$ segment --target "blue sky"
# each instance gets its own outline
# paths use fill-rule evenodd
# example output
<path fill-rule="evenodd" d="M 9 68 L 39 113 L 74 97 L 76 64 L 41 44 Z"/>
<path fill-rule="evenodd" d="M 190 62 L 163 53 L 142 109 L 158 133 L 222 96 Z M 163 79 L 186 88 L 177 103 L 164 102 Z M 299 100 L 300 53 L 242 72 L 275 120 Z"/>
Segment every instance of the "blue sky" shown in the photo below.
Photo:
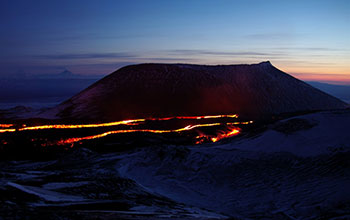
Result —
<path fill-rule="evenodd" d="M 1 0 L 0 5 L 0 75 L 16 73 L 20 70 L 29 73 L 57 73 L 67 68 L 76 73 L 85 74 L 107 74 L 124 65 L 135 63 L 150 62 L 216 64 L 253 63 L 269 60 L 277 67 L 300 78 L 306 79 L 310 78 L 332 81 L 350 82 L 350 1 L 335 0 L 331 1 L 288 1 L 258 0 L 231 1 L 225 0 L 208 1 L 204 0 L 163 0 L 95 1 L 79 0 L 71 1 L 65 0 L 35 1 Z"/>

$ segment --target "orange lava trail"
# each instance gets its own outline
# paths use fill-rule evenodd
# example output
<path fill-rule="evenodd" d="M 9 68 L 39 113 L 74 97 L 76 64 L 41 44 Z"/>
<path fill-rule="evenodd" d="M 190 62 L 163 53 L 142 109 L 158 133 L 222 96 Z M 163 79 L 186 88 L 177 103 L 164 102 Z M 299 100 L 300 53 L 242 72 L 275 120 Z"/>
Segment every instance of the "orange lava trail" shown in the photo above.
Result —
<path fill-rule="evenodd" d="M 0 129 L 0 133 L 9 132 L 14 132 L 17 130 L 13 129 Z"/>
<path fill-rule="evenodd" d="M 225 124 L 230 125 L 231 125 L 244 124 L 242 125 L 252 124 L 253 122 L 254 121 L 250 121 L 246 122 L 230 122 Z"/>
<path fill-rule="evenodd" d="M 133 120 L 127 120 L 114 122 L 95 124 L 88 124 L 68 125 L 61 124 L 55 125 L 44 125 L 38 126 L 26 127 L 18 129 L 18 131 L 29 130 L 33 130 L 52 129 L 69 129 L 86 128 L 90 128 L 105 127 L 121 125 L 137 125 L 141 123 L 139 122 L 143 122 L 146 120 L 144 119 L 135 119 Z"/>
<path fill-rule="evenodd" d="M 111 134 L 128 133 L 142 132 L 155 133 L 168 133 L 188 131 L 198 127 L 208 127 L 221 125 L 221 123 L 210 123 L 212 124 L 207 124 L 189 125 L 187 126 L 179 129 L 171 130 L 162 130 L 142 129 L 122 130 L 117 130 L 105 132 L 100 134 L 89 136 L 84 137 L 70 138 L 63 140 L 58 141 L 56 144 L 60 145 L 73 143 L 78 141 L 95 139 L 99 138 L 104 137 Z M 239 130 L 238 127 L 235 131 L 235 135 L 239 133 Z"/>
<path fill-rule="evenodd" d="M 211 140 L 212 142 L 216 142 L 222 139 L 226 138 L 231 137 L 238 134 L 239 132 L 240 134 L 240 129 L 235 128 L 233 129 L 229 132 L 227 133 L 219 134 L 215 137 L 212 137 Z"/>
<path fill-rule="evenodd" d="M 204 119 L 225 118 L 238 118 L 238 114 L 234 114 L 232 115 L 223 115 L 201 116 L 178 116 L 163 118 L 159 118 L 137 119 L 133 119 L 114 122 L 103 123 L 95 124 L 89 124 L 67 125 L 62 124 L 52 125 L 44 125 L 27 127 L 19 128 L 18 131 L 31 130 L 53 129 L 67 129 L 86 128 L 90 128 L 105 127 L 121 125 L 138 125 L 142 122 L 144 122 L 148 120 L 155 121 L 159 121 L 175 119 L 190 119 L 195 120 Z"/>
<path fill-rule="evenodd" d="M 0 128 L 7 128 L 12 127 L 15 125 L 13 124 L 0 124 Z"/>
<path fill-rule="evenodd" d="M 191 130 L 195 128 L 202 127 L 207 127 L 223 125 L 229 126 L 228 131 L 223 131 L 215 135 L 208 135 L 200 133 L 200 135 L 196 138 L 200 140 L 196 143 L 201 143 L 206 140 L 214 142 L 218 141 L 224 138 L 230 137 L 240 133 L 240 128 L 236 127 L 232 127 L 232 125 L 247 124 L 253 123 L 253 121 L 247 122 L 239 122 L 219 123 L 203 124 L 189 125 L 185 127 L 179 129 L 165 130 L 141 129 L 117 130 L 108 131 L 100 134 L 89 136 L 64 139 L 51 144 L 56 144 L 60 145 L 74 143 L 79 141 L 86 140 L 101 138 L 111 134 L 128 133 L 142 132 L 155 133 L 178 133 Z M 72 125 L 74 124 L 66 125 L 64 124 L 31 126 L 27 127 L 23 124 L 21 128 L 12 128 L 16 126 L 13 124 L 0 124 L 0 133 L 21 131 L 30 130 L 57 129 L 70 129 L 91 128 L 106 127 L 122 125 L 139 125 L 147 121 L 162 121 L 174 119 L 191 120 L 209 119 L 226 118 L 238 118 L 238 114 L 234 114 L 230 115 L 221 115 L 199 116 L 179 116 L 159 118 L 135 119 L 125 120 L 114 122 L 103 123 L 95 124 L 80 124 Z"/>
<path fill-rule="evenodd" d="M 220 115 L 204 116 L 178 116 L 162 118 L 150 118 L 146 120 L 156 120 L 161 121 L 165 120 L 178 119 L 192 119 L 196 120 L 203 119 L 207 119 L 224 118 L 238 118 L 238 115 L 236 114 L 232 114 L 234 115 Z"/>

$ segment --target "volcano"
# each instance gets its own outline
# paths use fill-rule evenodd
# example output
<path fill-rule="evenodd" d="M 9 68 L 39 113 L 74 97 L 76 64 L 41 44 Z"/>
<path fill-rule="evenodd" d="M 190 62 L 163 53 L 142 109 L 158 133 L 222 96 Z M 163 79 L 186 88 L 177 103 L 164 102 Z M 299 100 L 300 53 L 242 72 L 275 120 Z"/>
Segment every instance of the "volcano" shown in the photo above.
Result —
<path fill-rule="evenodd" d="M 346 107 L 345 103 L 289 75 L 274 67 L 268 60 L 259 64 L 243 65 L 218 65 L 214 66 L 185 64 L 143 64 L 126 66 L 110 74 L 61 104 L 51 111 L 56 117 L 63 118 L 86 119 L 106 121 L 137 118 L 161 117 L 195 115 L 237 114 L 252 118 L 256 118 L 284 113 L 303 112 L 308 111 L 338 109 Z"/>

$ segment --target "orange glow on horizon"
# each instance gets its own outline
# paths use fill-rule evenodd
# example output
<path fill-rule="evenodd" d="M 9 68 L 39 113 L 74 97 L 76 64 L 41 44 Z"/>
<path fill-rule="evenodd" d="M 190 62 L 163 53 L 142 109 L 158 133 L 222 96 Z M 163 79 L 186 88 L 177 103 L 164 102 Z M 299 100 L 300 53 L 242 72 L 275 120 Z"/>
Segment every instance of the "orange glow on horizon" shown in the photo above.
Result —
<path fill-rule="evenodd" d="M 292 75 L 297 78 L 304 81 L 316 81 L 334 84 L 346 85 L 350 85 L 350 74 L 318 74 L 312 73 L 306 74 L 298 73 L 294 73 L 290 75 Z"/>
<path fill-rule="evenodd" d="M 276 62 L 276 67 L 284 72 L 289 74 L 301 80 L 306 81 L 317 81 L 334 84 L 344 84 L 350 85 L 350 67 L 347 61 L 338 65 L 334 64 L 330 66 L 325 62 L 319 61 L 315 62 L 311 61 L 307 61 L 307 63 L 299 62 L 296 61 L 291 63 L 282 63 Z"/>

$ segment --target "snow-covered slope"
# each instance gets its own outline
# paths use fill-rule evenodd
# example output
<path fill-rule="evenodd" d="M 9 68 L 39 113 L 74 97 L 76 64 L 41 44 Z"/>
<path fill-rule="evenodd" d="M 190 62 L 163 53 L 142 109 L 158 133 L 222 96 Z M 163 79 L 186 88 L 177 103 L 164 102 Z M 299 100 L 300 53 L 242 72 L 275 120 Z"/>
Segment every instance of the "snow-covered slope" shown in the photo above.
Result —
<path fill-rule="evenodd" d="M 220 146 L 221 149 L 232 148 L 232 147 L 243 150 L 267 152 L 287 152 L 299 156 L 307 157 L 325 154 L 335 151 L 350 149 L 350 135 L 348 135 L 350 130 L 350 113 L 348 109 L 344 111 L 323 112 L 286 119 L 278 122 L 270 127 L 267 131 L 260 135 L 253 138 L 245 138 L 232 143 Z"/>
<path fill-rule="evenodd" d="M 126 178 L 130 178 L 152 191 L 170 198 L 176 201 L 222 213 L 238 219 L 329 219 L 337 217 L 341 219 L 346 219 L 350 209 L 350 191 L 348 187 L 350 183 L 350 138 L 348 134 L 350 127 L 350 111 L 345 112 L 319 113 L 295 117 L 272 125 L 266 131 L 255 136 L 243 137 L 239 139 L 235 138 L 230 143 L 224 144 L 220 143 L 206 146 L 182 147 L 171 146 L 159 148 L 146 148 L 125 157 L 117 166 L 117 170 Z"/>
<path fill-rule="evenodd" d="M 273 114 L 302 111 L 334 109 L 343 108 L 346 104 L 339 100 L 318 90 L 303 82 L 294 78 L 272 66 L 270 62 L 264 62 L 259 64 L 245 65 L 227 65 L 211 66 L 180 64 L 143 64 L 124 67 L 102 79 L 75 96 L 61 104 L 50 112 L 42 115 L 54 115 L 65 118 L 85 118 L 103 120 L 116 120 L 129 118 L 158 117 L 180 115 L 200 115 L 237 113 L 251 117 L 258 117 Z"/>
<path fill-rule="evenodd" d="M 297 219 L 313 220 L 328 219 L 333 220 L 350 219 L 350 135 L 350 109 L 309 114 L 290 118 L 265 126 L 265 130 L 257 129 L 241 135 L 212 144 L 177 146 L 160 143 L 151 146 L 139 144 L 136 148 L 123 150 L 112 144 L 107 146 L 112 152 L 102 154 L 76 146 L 57 158 L 49 161 L 0 161 L 0 219 L 26 218 L 41 219 L 44 215 L 48 219 L 194 219 L 267 219 L 286 220 Z"/>

